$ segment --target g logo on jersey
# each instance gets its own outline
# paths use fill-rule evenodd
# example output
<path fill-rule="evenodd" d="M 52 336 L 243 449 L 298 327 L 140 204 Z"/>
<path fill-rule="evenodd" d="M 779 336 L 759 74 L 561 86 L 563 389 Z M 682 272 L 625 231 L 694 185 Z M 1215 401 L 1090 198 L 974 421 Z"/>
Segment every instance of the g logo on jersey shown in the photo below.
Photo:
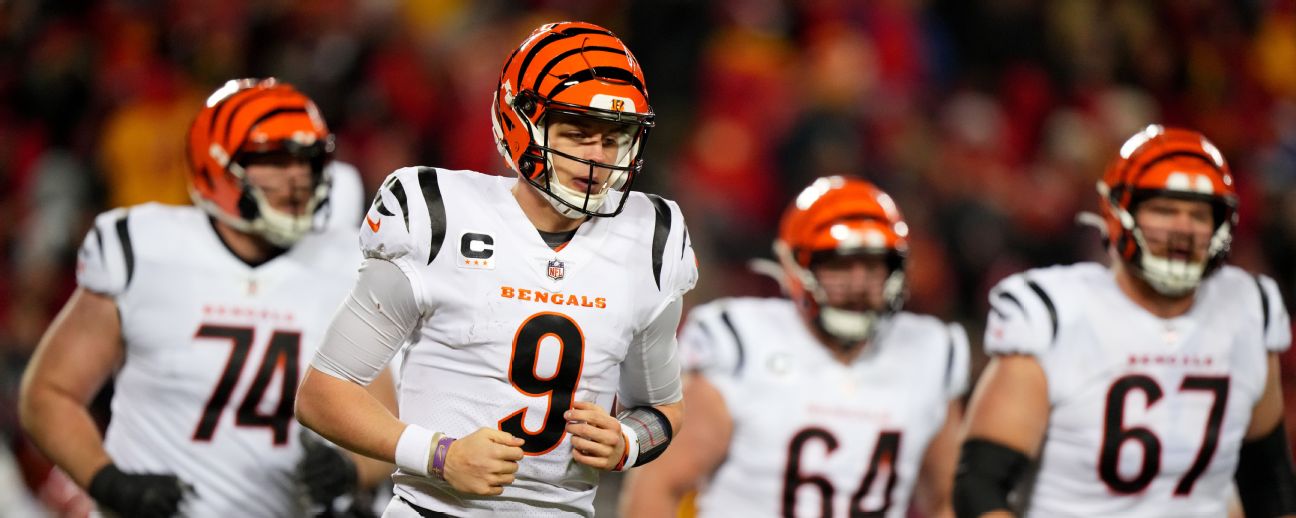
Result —
<path fill-rule="evenodd" d="M 494 254 L 494 239 L 490 234 L 466 231 L 460 237 L 459 259 L 456 265 L 461 268 L 494 270 L 494 262 L 492 258 Z"/>

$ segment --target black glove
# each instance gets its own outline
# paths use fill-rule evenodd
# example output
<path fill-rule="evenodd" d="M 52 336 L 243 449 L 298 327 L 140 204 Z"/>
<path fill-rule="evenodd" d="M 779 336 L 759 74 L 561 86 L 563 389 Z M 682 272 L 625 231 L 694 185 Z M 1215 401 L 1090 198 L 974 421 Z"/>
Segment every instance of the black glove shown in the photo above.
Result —
<path fill-rule="evenodd" d="M 355 463 L 347 453 L 338 448 L 333 447 L 313 434 L 303 433 L 301 437 L 304 451 L 304 455 L 297 467 L 298 478 L 306 486 L 311 502 L 326 509 L 332 509 L 333 501 L 340 496 L 349 494 L 356 490 L 358 483 L 358 476 Z"/>
<path fill-rule="evenodd" d="M 113 464 L 109 464 L 97 472 L 92 479 L 88 491 L 91 497 L 104 507 L 123 516 L 147 518 L 168 518 L 177 514 L 180 503 L 185 494 L 187 486 L 176 475 L 164 474 L 137 474 L 125 473 Z"/>

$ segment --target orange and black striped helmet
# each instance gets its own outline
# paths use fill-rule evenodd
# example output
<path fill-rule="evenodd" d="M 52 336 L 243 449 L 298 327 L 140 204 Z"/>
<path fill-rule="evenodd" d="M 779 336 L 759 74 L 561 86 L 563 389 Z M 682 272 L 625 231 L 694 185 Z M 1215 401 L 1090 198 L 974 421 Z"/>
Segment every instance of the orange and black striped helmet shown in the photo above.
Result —
<path fill-rule="evenodd" d="M 333 156 L 333 137 L 313 101 L 289 85 L 271 78 L 230 80 L 212 94 L 189 128 L 187 156 L 190 166 L 190 182 L 191 196 L 196 204 L 224 222 L 244 231 L 256 233 L 281 246 L 290 245 L 310 228 L 314 210 L 327 198 L 329 183 L 325 167 Z M 284 215 L 269 207 L 259 196 L 259 191 L 248 183 L 241 161 L 254 154 L 284 152 L 310 163 L 315 177 L 315 189 L 303 215 Z"/>
<path fill-rule="evenodd" d="M 876 329 L 876 322 L 902 308 L 905 294 L 904 266 L 908 251 L 908 227 L 891 197 L 868 181 L 841 176 L 818 178 L 801 192 L 783 214 L 774 248 L 784 271 L 783 285 L 804 314 L 831 335 L 848 344 L 864 340 Z M 814 265 L 831 258 L 856 255 L 880 255 L 886 258 L 890 271 L 884 287 L 884 307 L 869 314 L 852 315 L 829 307 L 812 269 Z"/>
<path fill-rule="evenodd" d="M 1106 225 L 1108 243 L 1120 257 L 1155 288 L 1167 294 L 1180 294 L 1195 288 L 1202 278 L 1222 265 L 1229 252 L 1233 229 L 1236 225 L 1238 198 L 1232 174 L 1222 154 L 1203 134 L 1192 130 L 1154 125 L 1144 127 L 1126 141 L 1098 184 L 1101 213 Z M 1215 230 L 1208 247 L 1207 263 L 1193 267 L 1173 269 L 1163 264 L 1164 260 L 1146 253 L 1141 231 L 1136 224 L 1134 214 L 1139 203 L 1156 195 L 1209 202 L 1213 210 Z"/>
<path fill-rule="evenodd" d="M 655 123 L 643 75 L 637 60 L 620 39 L 607 29 L 585 22 L 560 22 L 540 26 L 509 56 L 502 69 L 492 106 L 494 131 L 499 151 L 510 167 L 524 179 L 548 195 L 555 209 L 571 217 L 617 215 L 623 206 L 626 196 L 621 196 L 615 208 L 600 210 L 606 190 L 594 195 L 566 188 L 551 175 L 550 154 L 557 154 L 590 167 L 591 179 L 595 167 L 610 170 L 609 187 L 624 192 L 629 190 L 643 166 L 642 154 L 647 133 Z M 546 116 L 552 113 L 562 113 L 570 116 L 590 118 L 625 126 L 627 137 L 621 146 L 615 163 L 597 162 L 555 151 L 547 143 Z"/>

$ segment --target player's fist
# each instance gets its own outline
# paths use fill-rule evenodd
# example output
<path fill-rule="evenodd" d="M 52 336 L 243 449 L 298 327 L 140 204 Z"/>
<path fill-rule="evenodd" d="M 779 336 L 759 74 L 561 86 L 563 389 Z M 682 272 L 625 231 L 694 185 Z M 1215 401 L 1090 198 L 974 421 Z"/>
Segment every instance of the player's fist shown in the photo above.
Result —
<path fill-rule="evenodd" d="M 481 428 L 467 436 L 454 441 L 447 450 L 443 474 L 445 479 L 455 490 L 476 495 L 500 495 L 503 491 L 503 486 L 511 484 L 518 469 L 518 463 L 524 456 L 522 448 L 524 441 L 506 432 L 489 428 Z"/>
<path fill-rule="evenodd" d="M 353 492 L 357 487 L 358 475 L 355 463 L 347 453 L 340 449 L 329 445 L 324 439 L 313 433 L 303 430 L 299 436 L 305 453 L 296 468 L 296 474 L 312 503 L 330 510 L 336 498 Z"/>
<path fill-rule="evenodd" d="M 100 505 L 122 516 L 149 518 L 165 518 L 178 514 L 180 503 L 189 487 L 177 477 L 169 474 L 144 474 L 124 473 L 113 464 L 109 464 L 97 472 L 91 481 L 88 492 Z"/>
<path fill-rule="evenodd" d="M 619 464 L 627 446 L 618 420 L 596 403 L 578 401 L 563 415 L 567 420 L 566 430 L 572 437 L 571 441 L 573 459 L 579 463 L 602 470 L 612 470 Z"/>

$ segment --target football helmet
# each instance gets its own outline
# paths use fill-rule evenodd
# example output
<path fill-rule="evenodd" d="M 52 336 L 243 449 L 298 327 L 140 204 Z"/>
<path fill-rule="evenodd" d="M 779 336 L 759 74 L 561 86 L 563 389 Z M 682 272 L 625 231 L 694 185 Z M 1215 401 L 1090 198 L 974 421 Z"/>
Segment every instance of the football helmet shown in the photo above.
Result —
<path fill-rule="evenodd" d="M 492 104 L 493 131 L 499 151 L 510 167 L 523 179 L 542 192 L 558 212 L 573 219 L 587 216 L 614 216 L 622 210 L 626 196 L 621 196 L 616 208 L 602 208 L 609 189 L 627 192 L 642 169 L 644 144 L 655 117 L 650 106 L 642 72 L 636 59 L 623 42 L 607 29 L 584 22 L 560 22 L 540 26 L 513 52 L 504 64 Z M 624 137 L 618 139 L 615 163 L 604 163 L 557 151 L 548 144 L 547 117 L 555 113 L 616 124 L 626 129 Z M 585 192 L 562 185 L 553 170 L 553 154 L 588 166 L 590 184 L 595 182 L 595 168 L 608 169 L 611 173 L 599 192 Z"/>
<path fill-rule="evenodd" d="M 327 200 L 330 184 L 326 166 L 333 156 L 334 140 L 316 106 L 310 99 L 287 84 L 271 79 L 232 79 L 212 93 L 190 127 L 187 152 L 190 168 L 190 193 L 195 204 L 223 222 L 241 231 L 255 234 L 280 247 L 291 246 L 313 227 L 314 212 Z M 312 191 L 303 214 L 289 214 L 273 208 L 259 188 L 249 183 L 242 161 L 255 154 L 285 152 L 310 164 L 314 181 Z"/>
<path fill-rule="evenodd" d="M 1160 293 L 1169 296 L 1181 296 L 1195 289 L 1203 278 L 1221 266 L 1228 254 L 1237 217 L 1238 196 L 1230 170 L 1220 151 L 1201 132 L 1150 124 L 1128 139 L 1097 185 L 1107 242 L 1132 271 Z M 1207 201 L 1212 207 L 1215 228 L 1209 242 L 1205 262 L 1196 263 L 1155 256 L 1147 251 L 1147 242 L 1134 217 L 1138 204 L 1156 196 Z"/>
<path fill-rule="evenodd" d="M 908 251 L 908 228 L 891 197 L 868 181 L 840 176 L 818 178 L 800 193 L 783 214 L 774 250 L 783 270 L 783 285 L 802 314 L 844 347 L 850 347 L 871 337 L 887 318 L 902 307 L 906 295 L 904 266 Z M 862 311 L 849 310 L 830 306 L 825 289 L 813 271 L 814 266 L 828 259 L 860 255 L 879 255 L 885 258 L 889 272 L 883 286 L 883 307 Z"/>

